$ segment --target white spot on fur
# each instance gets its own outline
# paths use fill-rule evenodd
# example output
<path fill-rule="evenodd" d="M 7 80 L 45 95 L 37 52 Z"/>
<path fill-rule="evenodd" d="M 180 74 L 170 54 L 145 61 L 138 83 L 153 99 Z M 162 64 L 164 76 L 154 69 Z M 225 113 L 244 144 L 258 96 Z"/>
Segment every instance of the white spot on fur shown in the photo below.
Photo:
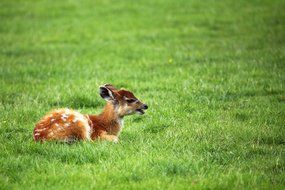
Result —
<path fill-rule="evenodd" d="M 53 136 L 54 134 L 54 132 L 51 132 L 47 135 L 49 136 Z"/>
<path fill-rule="evenodd" d="M 41 134 L 39 133 L 35 133 L 34 136 L 39 136 Z"/>
<path fill-rule="evenodd" d="M 64 121 L 66 121 L 66 119 L 67 119 L 69 114 L 62 113 L 64 114 L 61 115 L 61 119 Z"/>
<path fill-rule="evenodd" d="M 85 116 L 78 112 L 74 112 L 75 119 L 72 121 L 76 120 L 80 121 L 83 125 L 86 131 L 86 139 L 90 140 L 91 138 L 91 129 L 89 125 L 88 120 Z"/>
<path fill-rule="evenodd" d="M 59 128 L 53 131 L 56 132 L 60 132 L 65 130 L 63 128 Z"/>
<path fill-rule="evenodd" d="M 72 110 L 65 108 L 67 109 L 60 109 L 53 112 L 55 113 L 59 113 L 62 120 L 66 122 L 62 125 L 62 126 L 57 123 L 53 124 L 58 128 L 55 128 L 53 131 L 55 134 L 70 129 L 67 127 L 71 127 L 72 123 L 66 121 L 71 116 L 73 116 L 75 118 L 71 121 L 74 123 L 78 122 L 77 123 L 77 124 L 80 122 L 81 125 L 78 125 L 75 127 L 79 127 L 83 126 L 85 130 L 85 135 L 86 139 L 90 140 L 91 138 L 91 129 L 89 125 L 88 120 L 84 115 L 76 111 Z M 66 136 L 64 140 L 67 141 L 75 140 L 74 139 L 75 137 Z"/>
<path fill-rule="evenodd" d="M 63 108 L 63 112 L 67 115 L 69 115 L 73 113 L 73 111 L 69 109 L 65 108 L 64 110 Z"/>
<path fill-rule="evenodd" d="M 70 123 L 65 123 L 64 125 L 65 127 L 69 127 L 70 125 Z"/>
<path fill-rule="evenodd" d="M 62 117 L 67 118 L 68 116 L 68 114 L 64 114 L 66 113 L 62 114 Z"/>
<path fill-rule="evenodd" d="M 46 130 L 46 128 L 43 128 L 39 129 L 35 129 L 35 132 L 40 132 Z"/>

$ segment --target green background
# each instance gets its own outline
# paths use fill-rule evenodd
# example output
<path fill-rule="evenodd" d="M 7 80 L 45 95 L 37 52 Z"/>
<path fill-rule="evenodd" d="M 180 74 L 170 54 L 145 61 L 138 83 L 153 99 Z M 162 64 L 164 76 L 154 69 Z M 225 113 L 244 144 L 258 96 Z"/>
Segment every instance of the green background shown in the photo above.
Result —
<path fill-rule="evenodd" d="M 285 2 L 281 0 L 222 0 L 218 1 L 210 0 L 155 0 L 53 1 L 21 1 L 1 0 L 0 5 L 0 177 L 0 189 L 186 189 L 285 189 L 285 183 L 285 87 L 285 39 Z M 107 82 L 130 90 L 140 99 L 149 105 L 149 109 L 145 115 L 126 117 L 119 144 L 107 142 L 80 142 L 70 145 L 62 143 L 33 143 L 32 131 L 36 122 L 47 112 L 55 108 L 66 107 L 78 110 L 84 113 L 100 113 L 105 103 L 98 93 L 98 86 Z"/>

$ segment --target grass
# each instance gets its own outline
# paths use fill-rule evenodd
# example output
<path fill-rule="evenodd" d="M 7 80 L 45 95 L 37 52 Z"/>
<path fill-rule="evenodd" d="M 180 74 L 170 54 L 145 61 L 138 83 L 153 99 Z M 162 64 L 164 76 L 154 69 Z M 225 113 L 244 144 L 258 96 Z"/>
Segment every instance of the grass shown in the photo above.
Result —
<path fill-rule="evenodd" d="M 167 189 L 285 189 L 285 69 L 284 65 L 285 59 L 285 4 L 283 0 L 219 1 L 210 0 L 200 1 L 196 0 L 118 1 L 21 1 L 1 0 L 0 5 L 0 126 L 0 189 Z M 150 108 L 144 116 L 133 116 L 125 118 L 125 126 L 121 135 L 119 144 L 104 142 L 79 142 L 71 145 L 59 143 L 34 143 L 32 137 L 33 126 L 45 113 L 54 108 L 67 107 L 79 110 L 83 113 L 99 113 L 104 104 L 98 93 L 98 85 L 109 83 L 132 90 L 136 96 L 148 104 Z"/>

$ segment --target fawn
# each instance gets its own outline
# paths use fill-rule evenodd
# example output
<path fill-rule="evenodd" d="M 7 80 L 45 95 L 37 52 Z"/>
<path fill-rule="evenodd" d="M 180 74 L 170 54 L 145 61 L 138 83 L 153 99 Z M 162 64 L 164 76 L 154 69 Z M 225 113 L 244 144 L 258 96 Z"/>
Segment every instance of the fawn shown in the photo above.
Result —
<path fill-rule="evenodd" d="M 123 120 L 124 116 L 137 113 L 143 115 L 148 106 L 137 99 L 132 92 L 122 89 L 119 90 L 110 84 L 106 84 L 100 87 L 100 96 L 107 101 L 104 109 L 102 113 L 98 115 L 84 115 L 76 111 L 68 109 L 58 109 L 51 112 L 42 118 L 36 125 L 33 132 L 35 142 L 36 141 L 47 141 L 54 140 L 58 141 L 71 142 L 75 140 L 89 140 L 102 139 L 114 142 L 118 142 L 118 137 L 123 126 Z"/>

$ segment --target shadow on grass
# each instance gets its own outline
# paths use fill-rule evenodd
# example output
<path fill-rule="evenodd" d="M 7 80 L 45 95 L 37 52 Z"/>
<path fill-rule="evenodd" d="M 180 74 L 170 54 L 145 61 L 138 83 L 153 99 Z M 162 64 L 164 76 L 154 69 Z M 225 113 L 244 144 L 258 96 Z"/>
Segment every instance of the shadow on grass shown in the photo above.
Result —
<path fill-rule="evenodd" d="M 143 119 L 143 117 L 134 117 L 132 120 L 132 122 L 137 123 L 141 122 Z"/>
<path fill-rule="evenodd" d="M 12 93 L 6 93 L 0 94 L 0 103 L 4 105 L 14 105 L 16 103 L 16 99 L 17 100 L 21 97 L 21 93 L 14 92 Z"/>
<path fill-rule="evenodd" d="M 230 92 L 230 91 L 225 93 L 220 99 L 224 101 L 235 101 L 243 97 L 248 97 L 265 96 L 270 96 L 281 95 L 285 93 L 281 90 L 268 89 L 264 89 L 263 91 L 250 90 L 246 90 L 241 92 Z M 280 99 L 279 97 L 278 99 Z"/>
<path fill-rule="evenodd" d="M 76 141 L 72 143 L 58 142 L 43 142 L 45 143 L 37 142 L 31 142 L 28 149 L 24 150 L 26 151 L 21 150 L 23 155 L 28 155 L 35 158 L 49 162 L 58 162 L 72 164 L 92 164 L 97 163 L 101 160 L 106 160 L 111 157 L 111 152 L 107 149 L 99 148 L 94 146 L 103 146 L 95 142 L 80 142 Z M 108 145 L 111 146 L 112 144 Z"/>
<path fill-rule="evenodd" d="M 285 141 L 283 137 L 279 136 L 265 136 L 263 137 L 254 139 L 254 142 L 258 144 L 271 145 L 269 146 L 284 145 L 285 143 Z"/>
<path fill-rule="evenodd" d="M 70 99 L 58 101 L 52 102 L 50 104 L 51 106 L 62 107 L 70 107 L 75 109 L 84 108 L 90 108 L 103 107 L 103 103 L 98 101 L 93 101 L 95 100 L 86 97 L 80 96 L 76 96 L 72 97 L 68 98 Z"/>
<path fill-rule="evenodd" d="M 236 113 L 235 115 L 235 119 L 237 119 L 237 120 L 242 122 L 247 121 L 250 117 L 250 116 L 244 113 Z"/>
<path fill-rule="evenodd" d="M 6 139 L 10 139 L 8 140 L 14 139 L 16 140 L 20 135 L 21 137 L 28 134 L 29 136 L 32 132 L 29 129 L 17 127 L 13 128 L 1 128 L 0 130 L 1 136 L 5 138 Z"/>
<path fill-rule="evenodd" d="M 280 96 L 279 98 L 278 96 L 278 101 L 281 102 L 285 102 L 285 96 Z"/>
<path fill-rule="evenodd" d="M 157 161 L 155 162 L 150 162 L 150 166 L 151 168 L 155 168 L 156 171 L 159 171 L 160 175 L 169 176 L 169 177 L 178 176 L 184 176 L 184 177 L 190 174 L 195 174 L 198 172 L 193 168 L 189 168 L 191 167 L 187 164 L 175 161 Z"/>
<path fill-rule="evenodd" d="M 158 133 L 163 131 L 170 127 L 170 125 L 166 124 L 160 124 L 162 125 L 157 125 L 149 127 L 146 127 L 144 130 L 144 132 L 151 133 Z"/>

